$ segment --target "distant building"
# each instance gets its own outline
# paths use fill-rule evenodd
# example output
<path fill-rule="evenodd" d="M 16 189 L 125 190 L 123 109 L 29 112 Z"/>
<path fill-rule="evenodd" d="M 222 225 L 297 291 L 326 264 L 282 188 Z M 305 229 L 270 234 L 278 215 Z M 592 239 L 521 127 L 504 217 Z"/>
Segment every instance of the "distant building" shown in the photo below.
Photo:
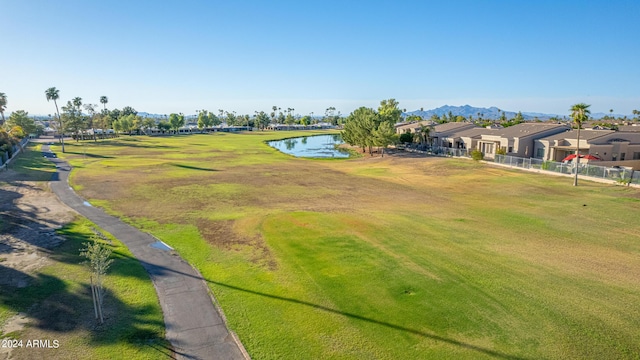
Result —
<path fill-rule="evenodd" d="M 404 123 L 396 124 L 395 128 L 397 134 L 410 133 L 415 133 L 423 126 L 432 126 L 435 124 L 434 122 L 429 120 L 424 120 L 426 121 L 422 121 L 413 123 Z"/>

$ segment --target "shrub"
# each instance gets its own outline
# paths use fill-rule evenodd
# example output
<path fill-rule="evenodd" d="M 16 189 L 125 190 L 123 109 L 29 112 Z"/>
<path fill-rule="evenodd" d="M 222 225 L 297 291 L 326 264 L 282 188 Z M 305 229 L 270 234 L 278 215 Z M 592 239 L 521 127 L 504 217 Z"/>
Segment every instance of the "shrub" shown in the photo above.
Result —
<path fill-rule="evenodd" d="M 412 143 L 413 141 L 413 134 L 409 133 L 404 133 L 400 135 L 399 140 L 402 143 Z"/>
<path fill-rule="evenodd" d="M 476 161 L 483 160 L 484 156 L 482 152 L 476 149 L 472 151 L 471 150 L 471 155 L 472 159 Z"/>

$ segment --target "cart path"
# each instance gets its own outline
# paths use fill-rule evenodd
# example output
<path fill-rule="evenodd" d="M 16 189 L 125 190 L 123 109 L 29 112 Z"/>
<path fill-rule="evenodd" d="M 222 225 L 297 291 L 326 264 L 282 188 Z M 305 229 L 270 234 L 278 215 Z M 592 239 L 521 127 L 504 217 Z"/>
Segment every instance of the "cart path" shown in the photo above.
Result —
<path fill-rule="evenodd" d="M 205 281 L 199 273 L 178 255 L 174 251 L 150 246 L 158 241 L 156 238 L 133 227 L 91 205 L 77 194 L 69 185 L 68 178 L 71 167 L 66 161 L 57 158 L 48 158 L 56 164 L 57 170 L 50 183 L 51 188 L 61 201 L 111 234 L 128 247 L 134 256 L 138 259 L 149 274 L 157 293 L 164 316 L 167 340 L 172 344 L 177 359 L 247 359 L 248 356 L 235 336 L 229 331 L 223 318 L 215 306 Z M 43 155 L 49 155 L 49 146 L 42 144 Z"/>

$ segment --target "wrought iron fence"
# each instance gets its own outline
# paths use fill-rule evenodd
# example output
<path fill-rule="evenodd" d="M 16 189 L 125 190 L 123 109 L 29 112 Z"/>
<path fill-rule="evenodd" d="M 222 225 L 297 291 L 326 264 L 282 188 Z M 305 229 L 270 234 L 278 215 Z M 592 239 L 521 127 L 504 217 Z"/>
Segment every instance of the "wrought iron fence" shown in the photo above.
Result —
<path fill-rule="evenodd" d="M 576 168 L 576 163 L 567 163 L 548 161 L 544 161 L 539 159 L 529 158 L 523 158 L 505 155 L 495 155 L 494 162 L 520 168 L 532 169 L 536 169 L 565 174 L 575 174 Z M 588 177 L 604 179 L 625 183 L 640 184 L 640 172 L 620 167 L 606 167 L 594 165 L 587 163 L 580 163 L 577 170 L 579 175 Z"/>

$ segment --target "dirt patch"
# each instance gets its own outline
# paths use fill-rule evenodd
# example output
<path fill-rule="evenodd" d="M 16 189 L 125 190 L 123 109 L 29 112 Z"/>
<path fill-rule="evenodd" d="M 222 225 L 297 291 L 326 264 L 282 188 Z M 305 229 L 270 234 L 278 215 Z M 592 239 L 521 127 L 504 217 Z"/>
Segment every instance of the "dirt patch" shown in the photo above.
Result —
<path fill-rule="evenodd" d="M 235 221 L 231 220 L 218 221 L 214 221 L 203 219 L 199 219 L 196 224 L 202 237 L 209 243 L 217 247 L 227 250 L 239 250 L 246 249 L 251 251 L 251 261 L 266 267 L 271 270 L 277 269 L 277 264 L 267 245 L 261 235 L 248 236 L 242 235 L 234 230 Z"/>
<path fill-rule="evenodd" d="M 21 181 L 16 181 L 0 186 L 0 215 L 2 219 L 0 223 L 0 266 L 0 285 L 6 285 L 22 287 L 29 285 L 18 276 L 10 277 L 2 276 L 4 272 L 15 271 L 27 275 L 36 271 L 47 263 L 47 254 L 64 240 L 54 232 L 73 219 L 76 214 L 69 208 L 60 202 L 54 194 L 48 190 L 47 185 L 35 182 Z"/>

